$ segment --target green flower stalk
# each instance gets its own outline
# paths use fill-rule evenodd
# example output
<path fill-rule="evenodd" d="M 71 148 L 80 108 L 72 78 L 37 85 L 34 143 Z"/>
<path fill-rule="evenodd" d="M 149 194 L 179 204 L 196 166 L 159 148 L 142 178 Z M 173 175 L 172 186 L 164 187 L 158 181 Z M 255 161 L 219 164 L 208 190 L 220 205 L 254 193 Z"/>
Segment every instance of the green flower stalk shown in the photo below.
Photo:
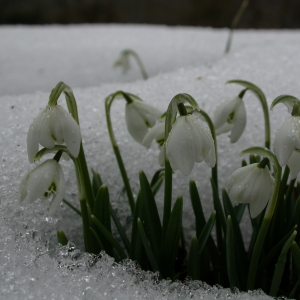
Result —
<path fill-rule="evenodd" d="M 263 92 L 259 87 L 252 83 L 247 81 L 241 80 L 230 80 L 226 82 L 228 83 L 234 83 L 239 84 L 243 86 L 248 90 L 252 91 L 258 98 L 262 106 L 264 116 L 265 126 L 265 147 L 269 149 L 270 149 L 271 133 L 270 126 L 270 122 L 268 105 L 265 94 Z M 244 90 L 245 93 L 247 91 L 245 90 Z M 243 91 L 240 93 L 243 93 L 244 95 Z"/>
<path fill-rule="evenodd" d="M 117 161 L 121 174 L 124 184 L 130 206 L 133 215 L 135 207 L 135 202 L 132 191 L 127 174 L 115 136 L 113 131 L 110 113 L 112 103 L 116 99 L 123 98 L 126 102 L 126 121 L 127 127 L 129 132 L 132 136 L 137 142 L 142 143 L 143 138 L 147 133 L 149 128 L 154 126 L 161 113 L 156 109 L 143 101 L 138 97 L 132 94 L 121 91 L 118 91 L 108 96 L 105 100 L 105 106 L 107 125 L 109 135 L 110 139 Z"/>
<path fill-rule="evenodd" d="M 257 147 L 253 147 L 245 150 L 241 152 L 241 156 L 245 154 L 250 153 L 267 157 L 271 162 L 274 166 L 275 176 L 274 190 L 271 198 L 268 203 L 265 213 L 254 247 L 250 263 L 248 275 L 247 286 L 247 290 L 253 290 L 255 287 L 255 282 L 257 270 L 258 265 L 262 249 L 268 230 L 271 221 L 276 205 L 280 184 L 282 170 L 275 155 L 266 148 Z M 269 180 L 272 186 L 272 180 L 266 177 L 270 176 L 264 171 L 262 165 L 255 166 L 252 168 L 257 167 L 261 169 L 258 175 L 264 179 Z M 263 209 L 262 205 L 255 206 L 255 202 L 252 202 L 254 206 L 253 213 L 253 217 L 260 211 L 257 211 Z M 263 189 L 261 192 L 265 192 Z M 253 178 L 253 173 L 251 178 Z M 265 197 L 268 198 L 266 194 Z M 252 199 L 250 196 L 250 200 Z"/>
<path fill-rule="evenodd" d="M 148 79 L 148 75 L 142 62 L 139 56 L 134 50 L 130 49 L 126 49 L 121 51 L 119 58 L 115 61 L 114 66 L 115 67 L 122 67 L 123 69 L 123 73 L 126 73 L 130 68 L 129 56 L 132 56 L 136 61 L 138 65 L 144 80 Z"/>

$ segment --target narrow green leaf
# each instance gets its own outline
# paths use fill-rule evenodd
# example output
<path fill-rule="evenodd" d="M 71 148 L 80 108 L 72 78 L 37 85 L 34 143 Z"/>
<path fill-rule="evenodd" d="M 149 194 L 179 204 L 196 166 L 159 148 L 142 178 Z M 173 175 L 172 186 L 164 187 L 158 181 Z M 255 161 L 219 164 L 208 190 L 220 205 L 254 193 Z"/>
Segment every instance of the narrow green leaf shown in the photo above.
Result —
<path fill-rule="evenodd" d="M 127 258 L 126 254 L 125 253 L 120 245 L 114 238 L 111 234 L 101 223 L 93 214 L 91 217 L 91 218 L 94 223 L 100 231 L 104 236 L 111 244 L 116 250 L 117 251 L 119 256 L 123 259 Z"/>
<path fill-rule="evenodd" d="M 299 247 L 296 242 L 293 241 L 292 245 L 291 247 L 294 260 L 297 270 L 298 274 L 299 281 L 300 279 L 300 251 Z"/>
<path fill-rule="evenodd" d="M 81 212 L 69 202 L 67 200 L 63 199 L 63 203 L 64 203 L 70 208 L 77 214 L 81 217 Z"/>
<path fill-rule="evenodd" d="M 238 221 L 238 223 L 240 223 L 244 214 L 244 212 L 247 206 L 247 204 L 241 203 L 238 205 L 233 207 L 235 215 Z"/>
<path fill-rule="evenodd" d="M 234 235 L 234 243 L 236 255 L 236 265 L 240 280 L 239 280 L 241 288 L 245 289 L 246 288 L 247 276 L 248 267 L 247 256 L 242 235 L 237 217 L 236 217 L 234 209 L 227 193 L 225 189 L 222 190 L 222 192 L 224 209 L 227 217 L 230 215 L 231 217 L 232 227 Z"/>
<path fill-rule="evenodd" d="M 280 240 L 278 244 L 273 247 L 271 251 L 267 254 L 261 262 L 258 267 L 258 273 L 260 273 L 264 272 L 264 271 L 270 262 L 274 260 L 275 258 L 279 256 L 283 246 L 289 238 L 293 233 L 297 227 L 296 224 L 286 235 L 285 237 Z"/>
<path fill-rule="evenodd" d="M 156 195 L 162 185 L 163 181 L 164 181 L 164 177 L 160 177 L 158 180 L 158 182 L 157 180 L 153 186 L 151 186 L 151 187 L 153 195 L 154 196 Z"/>
<path fill-rule="evenodd" d="M 93 234 L 97 241 L 99 245 L 100 249 L 104 251 L 105 250 L 102 242 L 98 235 L 98 233 L 91 227 L 90 226 L 90 230 Z"/>
<path fill-rule="evenodd" d="M 159 269 L 155 258 L 147 239 L 145 231 L 144 231 L 142 223 L 140 219 L 138 218 L 137 222 L 139 231 L 144 247 L 147 254 L 147 256 L 149 260 L 153 271 L 155 272 L 159 272 Z"/>
<path fill-rule="evenodd" d="M 210 235 L 215 223 L 216 217 L 216 211 L 213 211 L 209 219 L 205 225 L 201 233 L 198 238 L 199 244 L 199 253 L 200 255 L 203 250 Z"/>
<path fill-rule="evenodd" d="M 200 197 L 198 191 L 195 181 L 191 180 L 189 184 L 189 189 L 191 201 L 195 217 L 196 223 L 196 235 L 199 236 L 204 227 L 206 223 L 203 210 L 201 203 Z"/>
<path fill-rule="evenodd" d="M 152 193 L 151 187 L 144 172 L 140 171 L 139 178 L 140 178 L 141 196 L 141 201 L 143 201 L 144 215 L 147 230 L 150 243 L 154 254 L 157 261 L 159 261 L 161 246 L 161 242 L 162 228 L 157 208 L 156 203 L 154 197 Z"/>
<path fill-rule="evenodd" d="M 146 253 L 139 233 L 138 224 L 137 222 L 138 218 L 143 219 L 144 219 L 143 207 L 143 203 L 141 199 L 141 192 L 139 192 L 136 202 L 135 209 L 133 217 L 132 225 L 131 244 L 130 258 L 134 261 L 138 262 L 142 269 L 147 270 L 148 266 L 148 261 Z"/>
<path fill-rule="evenodd" d="M 102 185 L 99 189 L 96 196 L 95 201 L 93 215 L 97 218 L 110 234 L 111 234 L 111 224 L 110 205 L 109 192 L 107 187 L 106 185 Z M 104 246 L 104 250 L 108 253 L 106 254 L 113 255 L 113 248 L 111 244 L 104 236 L 101 232 L 98 233 L 96 229 L 97 233 Z"/>
<path fill-rule="evenodd" d="M 195 236 L 192 240 L 189 254 L 187 268 L 187 274 L 194 280 L 199 280 L 201 279 L 200 270 L 200 262 L 199 247 L 199 243 L 197 238 Z"/>
<path fill-rule="evenodd" d="M 153 176 L 150 184 L 152 188 L 160 179 L 160 178 L 164 177 L 164 168 L 160 168 L 162 169 L 157 170 Z"/>
<path fill-rule="evenodd" d="M 60 230 L 57 230 L 57 239 L 58 243 L 59 243 L 64 246 L 67 245 L 68 241 L 68 240 L 64 232 Z"/>
<path fill-rule="evenodd" d="M 163 278 L 173 278 L 174 274 L 174 267 L 181 234 L 182 218 L 182 212 L 183 204 L 182 197 L 178 197 L 175 203 L 171 213 L 166 232 L 165 239 L 163 242 L 162 252 L 161 259 L 161 274 Z"/>
<path fill-rule="evenodd" d="M 215 184 L 213 180 L 211 178 L 211 183 L 213 191 L 214 206 L 217 213 L 217 218 L 219 221 L 221 225 L 222 229 L 225 235 L 226 231 L 226 222 L 222 206 L 220 200 L 219 196 L 218 191 Z"/>
<path fill-rule="evenodd" d="M 91 168 L 93 176 L 92 179 L 92 187 L 95 198 L 97 194 L 99 189 L 102 185 L 103 183 L 99 173 L 95 171 L 92 169 Z"/>
<path fill-rule="evenodd" d="M 230 284 L 231 288 L 240 288 L 239 277 L 239 273 L 238 275 L 237 271 L 234 246 L 234 239 L 233 234 L 232 221 L 230 214 L 227 218 L 227 222 L 226 241 L 226 252 L 227 270 Z"/>
<path fill-rule="evenodd" d="M 110 204 L 110 212 L 113 220 L 116 226 L 121 238 L 124 245 L 128 254 L 130 253 L 131 245 L 129 240 L 126 234 L 124 229 L 119 220 L 116 213 Z"/>
<path fill-rule="evenodd" d="M 287 253 L 290 248 L 291 248 L 292 244 L 293 243 L 297 233 L 297 231 L 294 231 L 290 237 L 286 242 L 283 247 L 282 251 L 278 259 L 274 273 L 270 290 L 269 294 L 272 298 L 273 297 L 277 296 L 278 290 L 279 290 L 286 262 Z"/>

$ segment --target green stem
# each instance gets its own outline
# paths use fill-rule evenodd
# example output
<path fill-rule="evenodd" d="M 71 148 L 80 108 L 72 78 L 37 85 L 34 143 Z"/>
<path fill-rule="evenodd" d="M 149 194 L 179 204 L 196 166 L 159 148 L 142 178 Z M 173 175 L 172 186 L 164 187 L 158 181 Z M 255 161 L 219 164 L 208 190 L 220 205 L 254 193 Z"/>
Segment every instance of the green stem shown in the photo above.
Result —
<path fill-rule="evenodd" d="M 259 87 L 250 82 L 242 80 L 230 80 L 226 82 L 229 83 L 234 83 L 239 84 L 247 88 L 253 92 L 257 96 L 261 103 L 263 111 L 265 124 L 265 147 L 269 149 L 270 149 L 270 140 L 271 140 L 270 136 L 271 132 L 270 127 L 270 122 L 268 105 L 265 94 L 263 92 Z"/>
<path fill-rule="evenodd" d="M 135 58 L 137 63 L 139 67 L 144 80 L 147 80 L 148 79 L 148 75 L 142 62 L 139 56 L 135 51 L 131 50 L 127 50 L 128 55 L 129 53 Z"/>
<path fill-rule="evenodd" d="M 279 190 L 281 177 L 281 173 L 282 171 L 277 161 L 276 166 L 276 171 L 277 169 L 275 181 L 274 192 L 272 198 L 267 207 L 264 218 L 255 243 L 250 263 L 248 275 L 247 288 L 249 290 L 253 290 L 255 287 L 255 282 L 258 264 L 259 262 L 260 256 L 265 239 L 271 220 L 275 209 Z"/>
<path fill-rule="evenodd" d="M 110 113 L 111 106 L 116 96 L 124 96 L 125 93 L 121 91 L 117 91 L 117 92 L 108 96 L 105 100 L 105 104 L 106 118 L 108 131 L 110 139 L 116 158 L 124 184 L 128 199 L 132 214 L 134 213 L 135 207 L 135 202 L 132 191 L 127 174 L 121 155 L 112 127 L 112 125 Z M 128 94 L 126 94 L 127 98 Z"/>
<path fill-rule="evenodd" d="M 225 51 L 225 53 L 229 53 L 231 46 L 232 38 L 234 30 L 236 27 L 240 19 L 248 5 L 249 1 L 250 0 L 244 0 L 241 5 L 236 14 L 231 24 L 230 30 L 227 41 Z"/>
<path fill-rule="evenodd" d="M 215 131 L 215 129 L 212 121 L 208 114 L 205 111 L 201 110 L 200 109 L 200 114 L 204 117 L 208 125 L 212 135 L 212 137 L 214 141 L 215 150 L 216 162 L 215 166 L 212 169 L 212 178 L 214 182 L 217 189 L 218 191 L 218 171 L 217 164 L 218 160 L 217 149 L 217 141 Z"/>
<path fill-rule="evenodd" d="M 89 216 L 88 212 L 86 199 L 80 199 L 81 214 L 83 225 L 83 229 L 85 245 L 86 251 L 90 253 L 94 253 L 94 249 L 93 242 L 92 233 L 90 230 L 89 220 Z"/>
<path fill-rule="evenodd" d="M 178 109 L 178 105 L 182 108 L 182 104 L 187 102 L 195 109 L 199 110 L 199 106 L 193 97 L 188 94 L 181 93 L 183 94 L 176 94 L 170 102 L 166 113 L 165 130 L 165 141 L 167 141 L 170 132 L 172 128 L 173 123 L 175 122 Z M 172 194 L 172 169 L 169 161 L 166 155 L 166 147 L 165 150 L 165 179 L 164 202 L 163 220 L 162 237 L 162 244 L 165 239 L 171 212 Z"/>

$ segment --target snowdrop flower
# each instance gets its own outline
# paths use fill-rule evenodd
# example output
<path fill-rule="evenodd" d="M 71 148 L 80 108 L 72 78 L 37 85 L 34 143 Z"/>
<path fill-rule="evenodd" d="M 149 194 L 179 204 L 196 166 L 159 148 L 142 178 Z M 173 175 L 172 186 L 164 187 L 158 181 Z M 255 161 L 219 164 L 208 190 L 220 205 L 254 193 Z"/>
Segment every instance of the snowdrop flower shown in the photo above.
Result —
<path fill-rule="evenodd" d="M 129 55 L 131 53 L 126 50 L 123 50 L 120 54 L 119 58 L 115 61 L 114 66 L 115 67 L 121 67 L 123 71 L 124 75 L 130 68 Z"/>
<path fill-rule="evenodd" d="M 199 163 L 204 160 L 208 166 L 215 167 L 216 161 L 214 142 L 210 132 L 201 122 L 198 118 L 191 114 L 186 115 L 182 115 L 177 118 L 169 134 L 166 144 L 166 154 L 170 162 L 172 169 L 175 170 L 179 169 L 184 175 L 189 175 L 193 168 L 195 162 Z"/>
<path fill-rule="evenodd" d="M 299 160 L 300 156 L 298 152 L 300 148 L 300 117 L 296 116 L 292 116 L 287 118 L 277 133 L 275 137 L 273 148 L 275 154 L 277 158 L 280 165 L 283 166 L 287 164 L 290 169 L 290 175 L 291 179 L 296 178 L 300 170 Z"/>
<path fill-rule="evenodd" d="M 162 122 L 157 122 L 148 132 L 145 136 L 142 142 L 142 146 L 143 145 L 148 148 L 149 148 L 153 140 L 155 139 L 159 146 L 160 151 L 158 159 L 160 166 L 164 166 L 165 165 L 164 156 L 164 147 L 163 147 L 165 140 L 165 123 L 164 121 Z"/>
<path fill-rule="evenodd" d="M 142 101 L 137 100 L 133 100 L 132 102 L 126 104 L 126 109 L 125 113 L 127 128 L 134 140 L 141 144 L 144 138 L 147 133 L 149 128 L 153 127 L 155 125 L 156 121 L 161 115 L 160 111 L 148 104 Z"/>
<path fill-rule="evenodd" d="M 227 132 L 231 131 L 231 135 L 230 137 L 231 143 L 236 143 L 244 131 L 246 124 L 246 111 L 244 101 L 238 96 L 235 97 L 220 104 L 215 110 L 213 123 L 214 123 L 217 136 L 218 135 Z"/>
<path fill-rule="evenodd" d="M 73 118 L 62 106 L 58 105 L 49 105 L 44 109 L 43 109 L 30 126 L 27 136 L 27 148 L 29 161 L 32 163 L 35 155 L 39 149 L 39 144 L 46 148 L 51 149 L 57 144 L 61 144 L 65 143 L 68 149 L 72 156 L 77 157 L 79 153 L 80 147 L 81 137 L 79 125 L 77 123 Z"/>
<path fill-rule="evenodd" d="M 268 202 L 271 198 L 274 190 L 275 180 L 271 175 L 269 170 L 267 166 L 261 167 L 257 164 L 250 164 L 250 165 L 240 168 L 234 172 L 231 176 L 229 180 L 228 191 L 229 196 L 234 205 L 238 205 L 240 203 L 250 203 L 250 212 L 251 218 L 257 217 L 263 210 L 266 206 Z"/>
<path fill-rule="evenodd" d="M 21 181 L 19 189 L 19 199 L 21 203 L 26 197 L 29 203 L 33 203 L 37 198 L 44 199 L 48 198 L 52 196 L 52 202 L 50 206 L 49 213 L 52 217 L 54 215 L 63 199 L 65 191 L 65 181 L 62 169 L 59 163 L 55 159 L 51 159 L 44 162 L 34 169 L 25 175 Z"/>

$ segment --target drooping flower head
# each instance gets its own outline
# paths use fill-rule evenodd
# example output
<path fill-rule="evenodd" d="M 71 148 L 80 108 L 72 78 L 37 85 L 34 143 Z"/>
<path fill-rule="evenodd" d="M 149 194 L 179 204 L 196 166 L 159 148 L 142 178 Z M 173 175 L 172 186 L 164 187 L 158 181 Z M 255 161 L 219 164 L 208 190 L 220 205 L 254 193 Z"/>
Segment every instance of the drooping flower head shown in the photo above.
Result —
<path fill-rule="evenodd" d="M 271 111 L 275 105 L 281 102 L 287 106 L 292 115 L 288 118 L 285 121 L 276 134 L 273 146 L 273 150 L 281 166 L 287 165 L 290 169 L 290 175 L 291 179 L 296 178 L 300 170 L 300 164 L 299 160 L 300 156 L 300 102 L 296 97 L 284 95 L 276 98 L 271 105 Z"/>
<path fill-rule="evenodd" d="M 152 106 L 146 103 L 138 98 L 126 98 L 127 101 L 125 114 L 126 120 L 127 128 L 134 140 L 141 144 L 142 144 L 143 140 L 145 136 L 148 132 L 149 128 L 153 127 L 159 118 L 161 114 L 159 110 Z"/>
<path fill-rule="evenodd" d="M 271 198 L 273 194 L 274 190 L 275 180 L 272 176 L 267 166 L 262 166 L 256 163 L 237 169 L 231 176 L 229 180 L 228 189 L 228 193 L 230 198 L 234 205 L 238 205 L 240 203 L 250 203 L 250 212 L 251 218 L 257 217 L 264 209 Z"/>
<path fill-rule="evenodd" d="M 158 121 L 148 132 L 145 136 L 141 144 L 148 148 L 149 148 L 153 140 L 157 140 L 156 141 L 160 150 L 159 156 L 158 159 L 160 166 L 164 166 L 165 164 L 164 157 L 164 153 L 165 133 L 165 121 Z"/>
<path fill-rule="evenodd" d="M 216 134 L 218 135 L 227 132 L 231 131 L 230 139 L 231 143 L 237 142 L 243 132 L 245 128 L 247 119 L 245 105 L 243 99 L 239 96 L 230 99 L 220 104 L 215 110 L 214 115 L 213 121 L 215 126 Z"/>
<path fill-rule="evenodd" d="M 32 163 L 35 155 L 39 149 L 39 144 L 44 147 L 49 149 L 53 148 L 57 144 L 61 144 L 65 143 L 68 149 L 72 156 L 77 157 L 79 153 L 80 147 L 81 137 L 79 125 L 77 123 L 73 118 L 62 106 L 58 105 L 47 105 L 47 107 L 41 111 L 30 126 L 27 136 L 27 142 L 28 160 Z"/>
<path fill-rule="evenodd" d="M 208 166 L 214 167 L 216 163 L 216 159 L 214 143 L 211 133 L 202 123 L 199 118 L 196 117 L 192 114 L 181 113 L 173 125 L 166 142 L 166 155 L 173 170 L 179 169 L 184 175 L 189 175 L 193 168 L 195 162 L 199 163 L 205 161 Z M 181 110 L 185 107 L 181 102 Z"/>
<path fill-rule="evenodd" d="M 22 203 L 27 197 L 28 203 L 32 203 L 38 198 L 42 199 L 46 199 L 52 196 L 52 201 L 50 206 L 49 213 L 52 217 L 54 215 L 63 199 L 65 191 L 65 181 L 62 169 L 59 163 L 54 159 L 49 159 L 41 164 L 33 170 L 29 172 L 22 178 L 19 189 L 19 199 Z"/>

